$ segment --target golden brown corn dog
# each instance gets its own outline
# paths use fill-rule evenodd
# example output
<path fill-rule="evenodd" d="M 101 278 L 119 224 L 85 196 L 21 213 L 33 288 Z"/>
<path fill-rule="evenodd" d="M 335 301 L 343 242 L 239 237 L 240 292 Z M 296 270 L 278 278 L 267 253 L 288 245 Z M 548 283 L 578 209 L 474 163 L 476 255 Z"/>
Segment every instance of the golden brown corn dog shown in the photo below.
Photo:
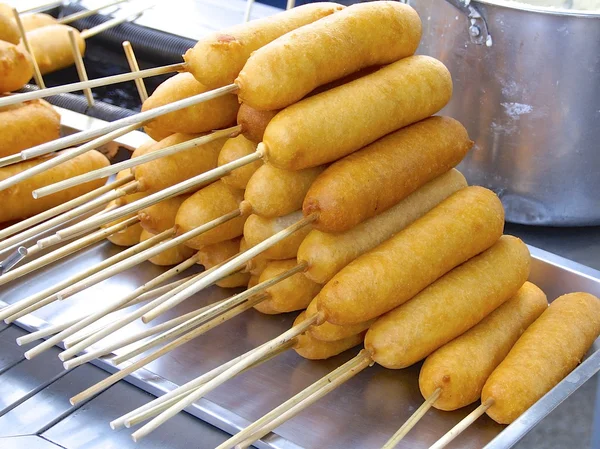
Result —
<path fill-rule="evenodd" d="M 143 229 L 139 223 L 135 223 L 120 231 L 111 235 L 107 238 L 110 242 L 118 246 L 129 247 L 139 243 Z M 103 228 L 109 227 L 126 220 L 135 215 L 134 213 L 121 218 L 103 226 Z M 112 200 L 107 206 L 107 209 L 116 203 Z"/>
<path fill-rule="evenodd" d="M 168 249 L 149 259 L 148 259 L 152 264 L 160 266 L 169 266 L 179 264 L 193 255 L 195 251 L 183 244 L 181 244 Z M 139 242 L 142 242 L 156 235 L 144 229 L 142 229 L 139 240 Z"/>
<path fill-rule="evenodd" d="M 530 256 L 526 245 L 516 237 L 503 236 L 490 248 L 457 267 L 430 285 L 409 301 L 377 319 L 366 334 L 365 347 L 376 362 L 385 367 L 393 369 L 399 369 L 407 367 L 426 357 L 434 351 L 471 328 L 515 294 L 528 278 L 530 267 Z"/>
<path fill-rule="evenodd" d="M 262 253 L 250 260 L 246 265 L 245 271 L 250 273 L 258 278 L 270 260 Z M 240 243 L 240 253 L 247 251 L 250 247 L 247 243 L 244 237 L 242 237 Z"/>
<path fill-rule="evenodd" d="M 245 200 L 252 208 L 253 212 L 264 217 L 280 217 L 292 213 L 301 208 L 305 197 L 311 185 L 325 168 L 321 166 L 295 171 L 284 170 L 268 165 L 263 165 L 254 173 L 246 185 Z"/>
<path fill-rule="evenodd" d="M 119 206 L 122 206 L 131 203 L 148 195 L 148 192 L 139 191 L 139 187 L 136 192 L 129 194 L 117 199 L 115 203 Z M 153 140 L 148 140 L 133 151 L 131 155 L 132 159 L 143 155 L 150 151 L 153 145 L 157 143 Z M 128 168 L 130 169 L 123 170 L 117 173 L 116 180 L 119 180 L 123 178 L 132 174 L 132 169 Z M 141 226 L 139 231 L 141 234 Z M 131 214 L 130 217 L 135 215 Z M 138 243 L 139 241 L 139 235 L 138 237 Z"/>
<path fill-rule="evenodd" d="M 0 3 L 0 15 L 2 15 L 12 19 L 13 17 L 13 8 L 12 6 L 5 3 Z"/>
<path fill-rule="evenodd" d="M 247 219 L 244 225 L 244 237 L 248 245 L 255 246 L 280 231 L 301 220 L 303 216 L 301 211 L 297 211 L 281 217 L 273 218 L 267 218 L 254 214 L 250 215 Z M 296 257 L 299 246 L 311 230 L 311 226 L 305 226 L 288 237 L 268 249 L 264 252 L 264 256 L 269 259 L 282 260 Z"/>
<path fill-rule="evenodd" d="M 279 111 L 280 110 L 270 111 L 259 111 L 243 103 L 242 103 L 239 108 L 237 116 L 237 123 L 242 126 L 242 134 L 249 140 L 255 142 L 261 142 L 263 139 L 264 132 L 268 124 Z"/>
<path fill-rule="evenodd" d="M 182 203 L 176 215 L 176 224 L 179 235 L 238 209 L 243 199 L 243 191 L 229 186 L 220 180 L 199 190 Z M 186 245 L 195 249 L 200 249 L 205 246 L 242 236 L 246 216 L 242 215 L 220 225 L 213 229 L 187 241 Z"/>
<path fill-rule="evenodd" d="M 0 211 L 0 223 L 13 220 L 27 218 L 63 203 L 100 187 L 106 182 L 106 178 L 91 181 L 39 199 L 33 199 L 32 191 L 50 184 L 108 166 L 110 161 L 101 153 L 94 150 L 83 154 L 17 184 L 0 192 L 0 203 L 4 205 Z M 0 168 L 0 180 L 4 180 L 53 157 L 49 156 L 18 163 Z"/>
<path fill-rule="evenodd" d="M 420 371 L 419 380 L 419 387 L 424 399 L 432 396 L 435 390 L 440 388 L 440 395 L 433 405 L 437 409 L 448 411 L 459 409 L 480 399 L 482 389 L 489 376 L 505 357 L 522 334 L 548 307 L 546 295 L 534 284 L 526 282 L 510 300 L 500 306 L 478 324 L 460 336 L 446 344 L 427 357 Z"/>
<path fill-rule="evenodd" d="M 185 53 L 184 58 L 190 72 L 194 74 L 195 78 L 209 88 L 216 88 L 232 83 L 238 75 L 252 53 L 285 33 L 320 19 L 343 8 L 343 6 L 328 2 L 323 2 L 300 6 L 266 18 L 252 21 L 231 27 L 212 34 L 202 39 L 192 48 Z"/>
<path fill-rule="evenodd" d="M 325 320 L 337 324 L 349 324 L 362 322 L 378 316 L 406 302 L 424 288 L 453 268 L 488 248 L 501 236 L 504 224 L 504 213 L 501 202 L 493 192 L 481 187 L 467 187 L 456 192 L 406 228 L 374 249 L 353 261 L 334 276 L 319 294 L 318 310 L 325 315 Z"/>
<path fill-rule="evenodd" d="M 457 191 L 467 186 L 467 182 L 462 174 L 453 169 L 421 187 L 397 204 L 386 211 L 369 219 L 342 233 L 327 233 L 313 229 L 302 242 L 298 250 L 298 260 L 309 263 L 305 275 L 314 281 L 323 284 L 327 283 L 337 272 L 361 255 L 374 248 L 422 216 L 442 201 Z"/>
<path fill-rule="evenodd" d="M 46 74 L 68 67 L 74 64 L 74 57 L 69 38 L 69 30 L 75 30 L 76 37 L 79 50 L 82 55 L 85 53 L 86 45 L 78 30 L 70 26 L 59 24 L 55 24 L 39 28 L 27 32 L 27 36 L 32 52 L 35 56 L 37 62 L 41 73 Z"/>
<path fill-rule="evenodd" d="M 11 43 L 17 45 L 20 40 L 20 34 L 16 24 L 11 18 L 0 14 L 0 40 Z"/>
<path fill-rule="evenodd" d="M 198 263 L 204 266 L 207 270 L 232 257 L 239 253 L 240 243 L 241 238 L 234 238 L 234 239 L 222 241 L 214 244 L 205 246 L 198 251 Z M 231 288 L 247 286 L 251 276 L 249 273 L 240 272 L 231 275 L 216 282 L 216 285 L 223 288 Z"/>
<path fill-rule="evenodd" d="M 167 199 L 139 211 L 138 214 L 142 228 L 148 232 L 154 234 L 158 234 L 175 226 L 176 215 L 182 203 L 190 197 L 190 195 L 179 195 L 179 196 Z"/>
<path fill-rule="evenodd" d="M 16 154 L 25 149 L 57 139 L 60 135 L 60 116 L 49 103 L 43 100 L 34 100 L 15 105 L 11 107 L 0 109 L 0 128 L 2 131 L 2 139 L 0 139 L 0 157 Z"/>
<path fill-rule="evenodd" d="M 30 31 L 35 29 L 58 24 L 58 21 L 52 16 L 48 14 L 42 13 L 35 13 L 31 14 L 26 14 L 21 16 L 21 21 L 26 32 Z"/>
<path fill-rule="evenodd" d="M 161 116 L 145 126 L 145 132 L 155 139 L 160 140 L 174 133 L 196 134 L 226 127 L 231 125 L 235 122 L 239 106 L 237 96 L 233 94 L 227 94 L 206 102 L 201 103 L 173 112 Z M 200 83 L 189 73 L 179 73 L 160 84 L 151 96 L 142 105 L 142 111 L 146 111 L 211 90 Z"/>
<path fill-rule="evenodd" d="M 457 165 L 461 161 L 473 144 L 463 126 L 457 121 L 448 117 L 432 117 L 388 135 L 364 148 L 337 161 L 327 168 L 312 184 L 303 203 L 304 216 L 317 212 L 319 218 L 314 223 L 315 229 L 337 232 L 347 231 L 365 220 L 385 211 L 409 195 L 423 185 Z"/>
<path fill-rule="evenodd" d="M 305 309 L 320 290 L 321 286 L 311 281 L 301 273 L 296 273 L 290 277 L 268 288 L 266 292 L 269 296 L 267 299 L 257 304 L 254 308 L 262 313 L 269 314 L 274 314 L 291 312 Z M 295 258 L 286 260 L 270 261 L 260 275 L 259 284 L 272 278 L 297 266 L 299 264 Z"/>
<path fill-rule="evenodd" d="M 325 84 L 367 67 L 392 63 L 413 54 L 416 50 L 421 37 L 421 22 L 417 13 L 410 6 L 397 2 L 379 2 L 353 5 L 328 17 L 285 34 L 252 54 L 235 80 L 241 101 L 259 110 L 276 110 L 295 103 L 317 87 Z"/>
<path fill-rule="evenodd" d="M 140 191 L 153 193 L 193 177 L 216 167 L 219 153 L 227 138 L 221 138 L 197 147 L 192 148 L 139 165 L 133 169 L 136 180 L 140 182 Z M 199 135 L 177 133 L 166 138 L 151 147 L 149 153 L 199 137 Z"/>
<path fill-rule="evenodd" d="M 545 312 L 524 333 L 505 358 L 487 380 L 481 395 L 482 403 L 492 399 L 493 403 L 486 413 L 495 421 L 504 424 L 511 423 L 549 391 L 577 366 L 600 334 L 600 300 L 594 296 L 587 293 L 571 293 L 560 297 L 553 301 Z"/>
<path fill-rule="evenodd" d="M 449 72 L 441 62 L 426 56 L 411 56 L 383 68 L 371 74 L 325 92 L 304 99 L 279 112 L 271 121 L 265 131 L 263 141 L 265 153 L 264 160 L 277 167 L 290 170 L 296 170 L 319 165 L 339 159 L 371 143 L 389 133 L 428 117 L 437 112 L 446 105 L 452 95 L 452 82 Z"/>
<path fill-rule="evenodd" d="M 360 344 L 364 339 L 364 331 L 336 341 L 322 341 L 314 338 L 307 332 L 296 337 L 296 342 L 292 348 L 301 356 L 310 360 L 323 360 L 337 355 L 351 348 Z M 298 316 L 294 322 L 294 327 L 305 320 L 305 313 L 303 312 Z"/>
<path fill-rule="evenodd" d="M 326 341 L 337 341 L 355 335 L 368 329 L 375 320 L 373 319 L 361 323 L 346 325 L 337 325 L 327 322 L 325 322 L 320 325 L 311 326 L 307 332 L 313 337 L 319 340 Z M 317 305 L 318 301 L 316 296 L 306 309 L 306 317 L 310 318 L 318 313 Z"/>
<path fill-rule="evenodd" d="M 6 42 L 0 40 L 0 93 L 12 92 L 21 88 L 33 77 L 33 67 L 30 56 L 23 47 Z"/>
<path fill-rule="evenodd" d="M 242 135 L 238 135 L 237 137 L 231 138 L 226 141 L 221 150 L 218 157 L 218 165 L 220 166 L 255 152 L 257 144 L 249 140 Z M 259 160 L 234 170 L 227 175 L 222 177 L 221 180 L 232 187 L 240 189 L 245 189 L 248 182 L 252 176 L 263 164 L 261 160 Z"/>

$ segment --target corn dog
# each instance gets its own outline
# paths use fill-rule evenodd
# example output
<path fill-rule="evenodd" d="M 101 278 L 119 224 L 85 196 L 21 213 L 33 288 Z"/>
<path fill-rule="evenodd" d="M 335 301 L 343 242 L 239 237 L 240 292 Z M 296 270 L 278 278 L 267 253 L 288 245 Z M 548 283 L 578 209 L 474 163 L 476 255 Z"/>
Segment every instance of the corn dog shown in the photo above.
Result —
<path fill-rule="evenodd" d="M 254 213 L 268 218 L 279 217 L 292 213 L 301 208 L 305 197 L 311 185 L 323 171 L 324 167 L 320 166 L 298 171 L 283 170 L 269 165 L 262 165 L 251 177 L 246 186 L 244 197 L 246 202 L 251 206 Z"/>
<path fill-rule="evenodd" d="M 244 225 L 244 237 L 246 241 L 251 247 L 256 245 L 282 230 L 302 219 L 302 211 L 296 211 L 296 212 L 280 217 L 269 219 L 253 214 L 248 217 Z M 268 249 L 264 252 L 264 256 L 269 259 L 282 260 L 296 257 L 299 246 L 310 231 L 310 226 L 306 226 Z"/>
<path fill-rule="evenodd" d="M 221 138 L 197 147 L 192 148 L 142 164 L 134 168 L 133 172 L 140 185 L 139 191 L 153 193 L 202 173 L 217 166 L 218 155 L 226 139 Z M 166 138 L 151 147 L 149 152 L 153 152 L 200 136 L 198 135 L 177 133 Z"/>
<path fill-rule="evenodd" d="M 395 236 L 353 261 L 334 276 L 319 294 L 318 311 L 324 314 L 326 320 L 335 324 L 350 324 L 362 322 L 381 315 L 407 301 L 428 285 L 458 265 L 488 248 L 501 236 L 504 224 L 504 212 L 499 199 L 492 191 L 479 187 L 467 187 L 455 193 Z"/>
<path fill-rule="evenodd" d="M 34 176 L 7 189 L 0 191 L 0 201 L 4 206 L 0 212 L 0 223 L 14 220 L 27 218 L 70 200 L 90 191 L 100 187 L 106 182 L 105 178 L 88 182 L 39 199 L 33 199 L 32 191 L 52 183 L 108 166 L 110 161 L 98 151 L 90 151 L 71 160 L 62 163 L 56 167 Z M 4 180 L 38 164 L 54 156 L 48 156 L 0 168 L 0 180 Z"/>
<path fill-rule="evenodd" d="M 0 93 L 4 93 L 14 91 L 23 87 L 33 76 L 33 67 L 30 56 L 20 44 L 19 46 L 6 42 L 0 40 Z"/>
<path fill-rule="evenodd" d="M 235 122 L 239 106 L 237 97 L 231 93 L 218 98 L 163 115 L 146 125 L 144 129 L 154 140 L 161 140 L 175 133 L 195 134 L 227 127 Z M 151 96 L 142 104 L 142 112 L 146 111 L 211 90 L 198 82 L 191 73 L 179 73 L 160 84 Z"/>
<path fill-rule="evenodd" d="M 31 14 L 26 14 L 21 16 L 21 21 L 26 32 L 31 31 L 35 29 L 58 24 L 58 21 L 52 16 L 48 14 L 42 13 L 35 13 Z"/>
<path fill-rule="evenodd" d="M 139 223 L 136 223 L 116 233 L 110 235 L 107 239 L 116 246 L 128 247 L 139 244 L 143 229 Z M 135 214 L 131 214 L 103 226 L 103 228 L 109 227 L 116 224 L 131 218 Z M 107 208 L 112 206 L 116 203 L 112 200 L 107 206 Z"/>
<path fill-rule="evenodd" d="M 255 152 L 257 144 L 249 140 L 242 135 L 238 136 L 227 140 L 220 151 L 218 159 L 218 165 L 220 166 Z M 234 170 L 227 175 L 221 178 L 222 181 L 232 187 L 240 189 L 245 189 L 252 175 L 264 164 L 259 160 Z"/>
<path fill-rule="evenodd" d="M 302 357 L 311 360 L 324 360 L 335 356 L 349 349 L 358 345 L 363 341 L 365 333 L 362 332 L 336 341 L 323 341 L 313 338 L 309 333 L 305 333 L 296 337 L 296 342 L 292 348 Z M 305 320 L 305 314 L 303 311 L 294 322 L 294 326 Z"/>
<path fill-rule="evenodd" d="M 20 34 L 16 24 L 9 16 L 0 15 L 0 40 L 11 43 L 17 45 L 20 40 Z"/>
<path fill-rule="evenodd" d="M 76 37 L 79 50 L 82 55 L 85 53 L 86 46 L 85 41 L 80 34 L 75 28 L 65 25 L 59 24 L 55 24 L 39 28 L 33 29 L 27 33 L 28 40 L 32 51 L 35 56 L 41 73 L 46 74 L 68 67 L 74 64 L 74 56 L 72 52 L 69 37 L 69 30 L 75 30 Z"/>
<path fill-rule="evenodd" d="M 571 293 L 560 297 L 553 301 L 550 306 L 524 333 L 486 382 L 481 395 L 482 403 L 494 400 L 487 413 L 494 421 L 504 424 L 511 423 L 558 383 L 579 364 L 600 333 L 600 300 L 592 295 L 585 293 Z"/>
<path fill-rule="evenodd" d="M 269 261 L 269 259 L 262 253 L 247 262 L 245 271 L 250 272 L 254 278 L 255 275 L 257 280 Z M 251 247 L 247 242 L 243 236 L 240 242 L 240 253 L 243 253 Z"/>
<path fill-rule="evenodd" d="M 452 82 L 449 72 L 441 62 L 426 56 L 412 56 L 389 65 L 373 73 L 343 85 L 302 100 L 284 109 L 273 118 L 265 130 L 263 141 L 266 162 L 283 169 L 296 170 L 319 165 L 339 159 L 398 129 L 426 118 L 440 110 L 450 99 L 452 92 Z"/>
<path fill-rule="evenodd" d="M 381 1 L 351 6 L 337 13 L 288 33 L 256 51 L 248 60 L 234 82 L 238 85 L 240 100 L 259 110 L 276 110 L 295 103 L 317 87 L 369 66 L 388 64 L 411 55 L 416 51 L 421 35 L 421 23 L 417 13 L 410 6 L 397 2 L 385 2 Z"/>
<path fill-rule="evenodd" d="M 484 385 L 489 376 L 505 357 L 522 334 L 548 307 L 546 296 L 539 288 L 530 282 L 526 282 L 513 297 L 494 311 L 475 326 L 460 336 L 440 348 L 427 357 L 420 371 L 419 380 L 419 388 L 424 398 L 431 397 L 437 388 L 441 389 L 440 395 L 433 405 L 437 409 L 449 411 L 464 407 L 478 400 Z"/>
<path fill-rule="evenodd" d="M 325 322 L 320 325 L 311 326 L 311 328 L 306 332 L 316 339 L 323 341 L 337 341 L 360 333 L 368 329 L 375 320 L 372 319 L 367 321 L 348 325 L 337 325 L 327 322 Z M 310 318 L 318 313 L 318 300 L 316 296 L 306 309 L 306 317 Z"/>
<path fill-rule="evenodd" d="M 49 103 L 43 100 L 34 100 L 0 109 L 0 128 L 2 131 L 2 138 L 0 141 L 0 157 L 16 154 L 25 149 L 59 138 L 60 134 L 60 116 Z"/>
<path fill-rule="evenodd" d="M 328 2 L 323 2 L 300 6 L 264 19 L 255 20 L 228 28 L 212 34 L 202 39 L 192 48 L 185 53 L 184 59 L 190 71 L 198 81 L 210 88 L 216 88 L 232 83 L 235 79 L 252 53 L 281 35 L 331 14 L 343 8 L 343 6 Z"/>
<path fill-rule="evenodd" d="M 242 126 L 242 134 L 249 140 L 257 143 L 263 141 L 264 132 L 268 124 L 279 111 L 278 110 L 272 111 L 259 111 L 243 103 L 239 107 L 237 118 L 237 123 Z"/>
<path fill-rule="evenodd" d="M 385 367 L 393 369 L 399 369 L 407 367 L 426 357 L 438 348 L 467 331 L 515 294 L 528 278 L 530 267 L 530 256 L 526 245 L 516 237 L 502 236 L 492 247 L 455 268 L 426 288 L 409 301 L 381 317 L 369 328 L 364 345 L 375 361 Z M 423 333 L 424 322 L 426 326 L 431 332 Z"/>
<path fill-rule="evenodd" d="M 147 208 L 143 209 L 138 212 L 138 216 L 140 220 L 141 227 L 148 232 L 154 234 L 158 234 L 175 226 L 176 215 L 182 203 L 190 197 L 190 195 L 179 195 L 179 196 L 167 199 Z"/>
<path fill-rule="evenodd" d="M 182 244 L 168 249 L 149 259 L 148 259 L 152 264 L 160 266 L 169 266 L 179 264 L 193 255 L 195 251 Z M 140 234 L 139 242 L 142 242 L 156 235 L 144 229 L 143 228 Z"/>
<path fill-rule="evenodd" d="M 426 183 L 457 165 L 463 158 L 472 145 L 465 129 L 459 122 L 448 117 L 433 117 L 399 130 L 332 164 L 316 179 L 309 189 L 303 204 L 303 212 L 307 216 L 317 211 L 318 218 L 314 225 L 316 229 L 338 232 L 347 231 L 365 220 L 385 211 Z"/>
<path fill-rule="evenodd" d="M 243 198 L 243 191 L 230 187 L 220 180 L 199 190 L 182 203 L 176 215 L 176 224 L 179 235 L 233 211 L 239 208 Z M 213 229 L 187 241 L 186 245 L 195 249 L 202 249 L 202 247 L 238 237 L 242 235 L 246 216 L 242 215 L 218 226 Z"/>
<path fill-rule="evenodd" d="M 234 239 L 222 241 L 214 244 L 205 246 L 198 251 L 198 263 L 204 266 L 207 270 L 230 258 L 238 253 L 240 249 L 240 238 L 234 238 Z M 250 278 L 250 273 L 239 272 L 231 275 L 216 282 L 216 285 L 223 288 L 234 288 L 248 285 Z"/>
<path fill-rule="evenodd" d="M 309 280 L 301 273 L 296 273 L 290 277 L 268 288 L 265 292 L 270 296 L 266 299 L 253 307 L 260 312 L 268 314 L 274 314 L 291 312 L 305 309 L 320 290 L 321 286 Z M 298 264 L 297 259 L 289 259 L 268 262 L 259 279 L 259 284 L 272 278 L 297 266 Z"/>
<path fill-rule="evenodd" d="M 397 204 L 386 211 L 371 218 L 343 233 L 326 233 L 313 229 L 302 242 L 298 250 L 298 259 L 308 263 L 308 268 L 305 275 L 314 281 L 323 284 L 327 283 L 334 275 L 356 258 L 382 243 L 426 213 L 442 201 L 457 191 L 467 186 L 467 182 L 462 174 L 453 169 L 421 187 Z"/>

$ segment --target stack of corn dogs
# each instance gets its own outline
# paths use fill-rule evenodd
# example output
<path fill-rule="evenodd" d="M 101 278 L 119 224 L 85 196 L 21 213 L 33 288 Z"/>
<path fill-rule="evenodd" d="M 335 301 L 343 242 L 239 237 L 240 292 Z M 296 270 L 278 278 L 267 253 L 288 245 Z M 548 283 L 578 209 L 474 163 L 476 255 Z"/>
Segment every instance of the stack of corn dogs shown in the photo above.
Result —
<path fill-rule="evenodd" d="M 39 247 L 69 243 L 56 250 L 47 263 L 106 237 L 127 249 L 96 266 L 0 311 L 0 317 L 12 321 L 57 299 L 64 299 L 146 260 L 172 268 L 124 297 L 108 302 L 84 317 L 24 337 L 22 343 L 53 335 L 25 354 L 29 359 L 61 341 L 68 348 L 59 355 L 69 369 L 134 343 L 138 344 L 112 360 L 117 365 L 152 349 L 151 353 L 71 399 L 78 404 L 163 355 L 249 309 L 271 314 L 301 311 L 290 331 L 110 423 L 115 428 L 152 420 L 132 434 L 135 440 L 143 438 L 171 417 L 239 373 L 291 348 L 307 359 L 327 359 L 364 342 L 364 351 L 219 447 L 246 447 L 374 362 L 390 369 L 403 369 L 425 359 L 419 380 L 426 404 L 386 445 L 391 448 L 411 429 L 429 406 L 450 411 L 483 399 L 481 411 L 501 423 L 512 422 L 571 371 L 600 334 L 600 301 L 591 295 L 577 292 L 558 299 L 549 307 L 544 292 L 529 282 L 530 254 L 520 239 L 503 235 L 504 210 L 494 192 L 468 184 L 455 167 L 473 146 L 463 126 L 451 117 L 435 116 L 452 98 L 452 78 L 442 63 L 428 56 L 414 56 L 421 36 L 421 21 L 413 9 L 399 2 L 378 1 L 346 7 L 331 2 L 305 5 L 262 20 L 252 21 L 206 37 L 186 53 L 182 72 L 165 81 L 144 103 L 141 114 L 110 124 L 104 129 L 60 139 L 35 149 L 40 155 L 88 140 L 77 151 L 88 156 L 97 145 L 143 125 L 151 140 L 136 150 L 129 161 L 55 179 L 39 168 L 52 166 L 52 161 L 35 160 L 38 173 L 26 169 L 0 180 L 9 203 L 22 184 L 40 180 L 29 192 L 45 199 L 117 173 L 114 188 L 93 205 L 108 204 L 104 211 L 36 242 Z M 136 319 L 150 322 L 210 285 L 248 288 L 224 300 L 92 350 L 92 346 Z M 0 285 L 42 266 L 38 259 L 0 276 Z M 107 315 L 142 302 L 142 306 L 98 325 Z M 206 270 L 171 282 L 198 263 Z M 22 99 L 57 91 L 26 94 Z M 21 199 L 26 206 L 41 200 Z M 62 89 L 82 88 L 81 83 Z"/>

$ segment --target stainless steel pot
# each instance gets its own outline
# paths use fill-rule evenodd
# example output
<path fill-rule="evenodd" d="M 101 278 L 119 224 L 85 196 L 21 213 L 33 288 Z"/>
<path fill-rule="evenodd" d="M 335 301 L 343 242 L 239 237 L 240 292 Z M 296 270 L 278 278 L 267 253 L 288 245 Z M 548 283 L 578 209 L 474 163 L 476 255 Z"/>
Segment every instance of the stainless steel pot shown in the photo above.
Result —
<path fill-rule="evenodd" d="M 454 98 L 442 113 L 455 117 L 465 125 L 476 145 L 460 167 L 470 183 L 487 186 L 497 192 L 504 203 L 508 221 L 525 224 L 567 226 L 600 225 L 600 12 L 591 13 L 543 9 L 515 3 L 498 1 L 474 1 L 468 4 L 453 0 L 454 5 L 442 0 L 409 0 L 410 5 L 418 11 L 423 23 L 423 38 L 418 52 L 436 57 L 445 63 L 451 72 L 454 80 Z"/>

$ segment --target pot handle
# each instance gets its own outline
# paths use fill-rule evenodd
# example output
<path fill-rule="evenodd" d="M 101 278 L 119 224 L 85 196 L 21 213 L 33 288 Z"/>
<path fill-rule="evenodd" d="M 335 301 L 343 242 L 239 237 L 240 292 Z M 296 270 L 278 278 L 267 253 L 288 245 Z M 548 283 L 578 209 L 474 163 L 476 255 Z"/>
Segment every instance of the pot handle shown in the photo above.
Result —
<path fill-rule="evenodd" d="M 475 6 L 471 5 L 471 0 L 445 0 L 450 4 L 459 10 L 469 18 L 468 34 L 471 42 L 478 45 L 482 45 L 484 44 L 488 47 L 492 47 L 492 38 L 489 32 L 486 21 Z M 404 3 L 409 4 L 409 0 L 399 0 Z"/>

